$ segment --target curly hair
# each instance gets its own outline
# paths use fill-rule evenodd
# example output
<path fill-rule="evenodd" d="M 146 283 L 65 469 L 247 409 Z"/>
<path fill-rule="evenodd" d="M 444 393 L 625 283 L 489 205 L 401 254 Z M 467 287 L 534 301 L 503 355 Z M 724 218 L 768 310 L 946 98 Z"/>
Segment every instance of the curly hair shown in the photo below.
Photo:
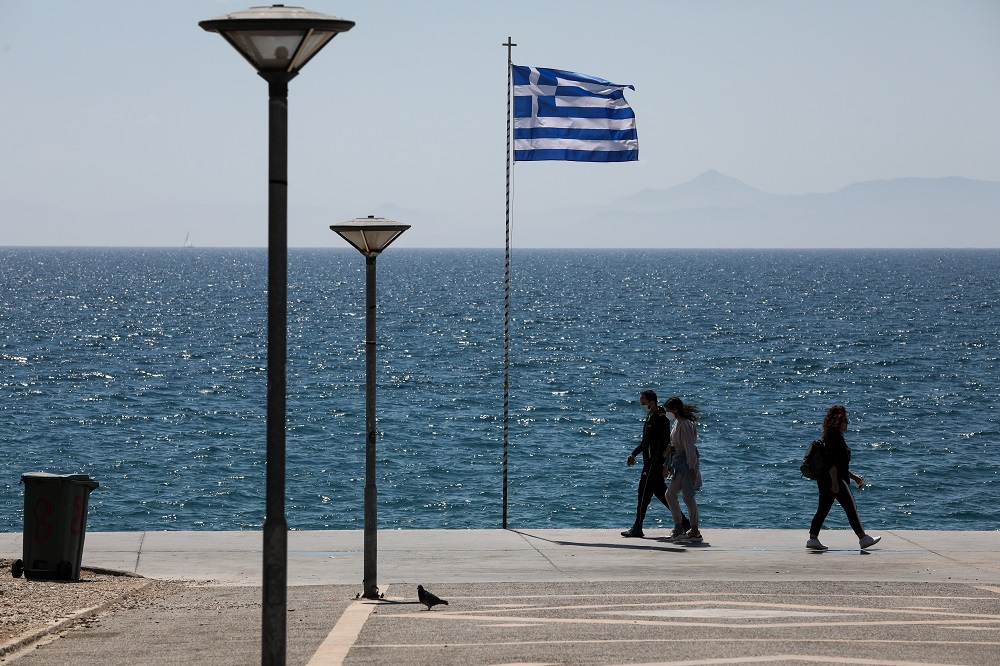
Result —
<path fill-rule="evenodd" d="M 847 412 L 845 407 L 841 405 L 835 405 L 828 410 L 822 425 L 824 434 L 829 431 L 839 432 L 843 424 L 847 419 Z"/>

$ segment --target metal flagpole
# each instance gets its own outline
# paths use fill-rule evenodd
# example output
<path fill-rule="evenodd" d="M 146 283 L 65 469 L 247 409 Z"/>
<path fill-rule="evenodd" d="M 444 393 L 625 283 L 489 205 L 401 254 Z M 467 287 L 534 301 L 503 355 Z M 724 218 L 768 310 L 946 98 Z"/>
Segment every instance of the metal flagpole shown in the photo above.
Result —
<path fill-rule="evenodd" d="M 505 267 L 504 298 L 504 364 L 503 387 L 503 419 L 502 424 L 503 434 L 502 485 L 502 528 L 507 530 L 508 482 L 508 437 L 509 397 L 510 333 L 510 294 L 511 262 L 510 255 L 511 233 L 511 125 L 512 69 L 512 47 L 516 46 L 509 35 L 505 45 L 508 51 L 507 110 L 506 184 Z"/>

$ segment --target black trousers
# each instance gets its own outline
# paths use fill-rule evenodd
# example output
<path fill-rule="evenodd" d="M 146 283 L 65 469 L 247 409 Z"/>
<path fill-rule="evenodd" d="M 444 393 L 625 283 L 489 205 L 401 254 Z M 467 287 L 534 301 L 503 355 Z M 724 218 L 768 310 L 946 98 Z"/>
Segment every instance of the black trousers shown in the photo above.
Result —
<path fill-rule="evenodd" d="M 666 485 L 660 465 L 643 466 L 638 489 L 638 501 L 635 522 L 633 528 L 641 530 L 648 506 L 655 495 L 663 505 L 669 507 L 666 498 Z"/>
<path fill-rule="evenodd" d="M 849 480 L 838 479 L 840 488 L 839 492 L 834 494 L 831 489 L 831 482 L 828 476 L 817 481 L 819 493 L 819 499 L 817 511 L 811 523 L 810 535 L 818 535 L 829 512 L 835 500 L 840 503 L 846 514 L 851 527 L 859 537 L 865 533 L 857 510 L 857 506 L 849 485 Z"/>

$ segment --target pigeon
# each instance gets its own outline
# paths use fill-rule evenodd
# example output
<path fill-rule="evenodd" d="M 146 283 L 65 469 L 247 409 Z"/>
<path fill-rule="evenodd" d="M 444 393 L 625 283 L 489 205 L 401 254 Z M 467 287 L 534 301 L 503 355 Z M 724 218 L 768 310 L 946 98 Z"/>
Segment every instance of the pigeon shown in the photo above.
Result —
<path fill-rule="evenodd" d="M 432 593 L 424 589 L 421 584 L 417 586 L 417 591 L 419 602 L 425 605 L 429 611 L 434 605 L 442 604 L 448 605 L 448 601 L 441 599 Z"/>

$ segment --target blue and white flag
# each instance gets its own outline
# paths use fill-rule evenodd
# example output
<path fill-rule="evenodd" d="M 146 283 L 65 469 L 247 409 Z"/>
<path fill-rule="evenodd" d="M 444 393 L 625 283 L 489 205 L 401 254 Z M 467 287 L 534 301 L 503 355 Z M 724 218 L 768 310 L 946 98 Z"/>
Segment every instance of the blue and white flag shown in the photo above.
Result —
<path fill-rule="evenodd" d="M 561 160 L 596 162 L 619 162 L 638 160 L 638 145 L 634 112 L 624 98 L 623 90 L 634 86 L 614 84 L 599 78 L 561 70 L 512 65 L 513 79 L 514 139 L 514 161 Z"/>

